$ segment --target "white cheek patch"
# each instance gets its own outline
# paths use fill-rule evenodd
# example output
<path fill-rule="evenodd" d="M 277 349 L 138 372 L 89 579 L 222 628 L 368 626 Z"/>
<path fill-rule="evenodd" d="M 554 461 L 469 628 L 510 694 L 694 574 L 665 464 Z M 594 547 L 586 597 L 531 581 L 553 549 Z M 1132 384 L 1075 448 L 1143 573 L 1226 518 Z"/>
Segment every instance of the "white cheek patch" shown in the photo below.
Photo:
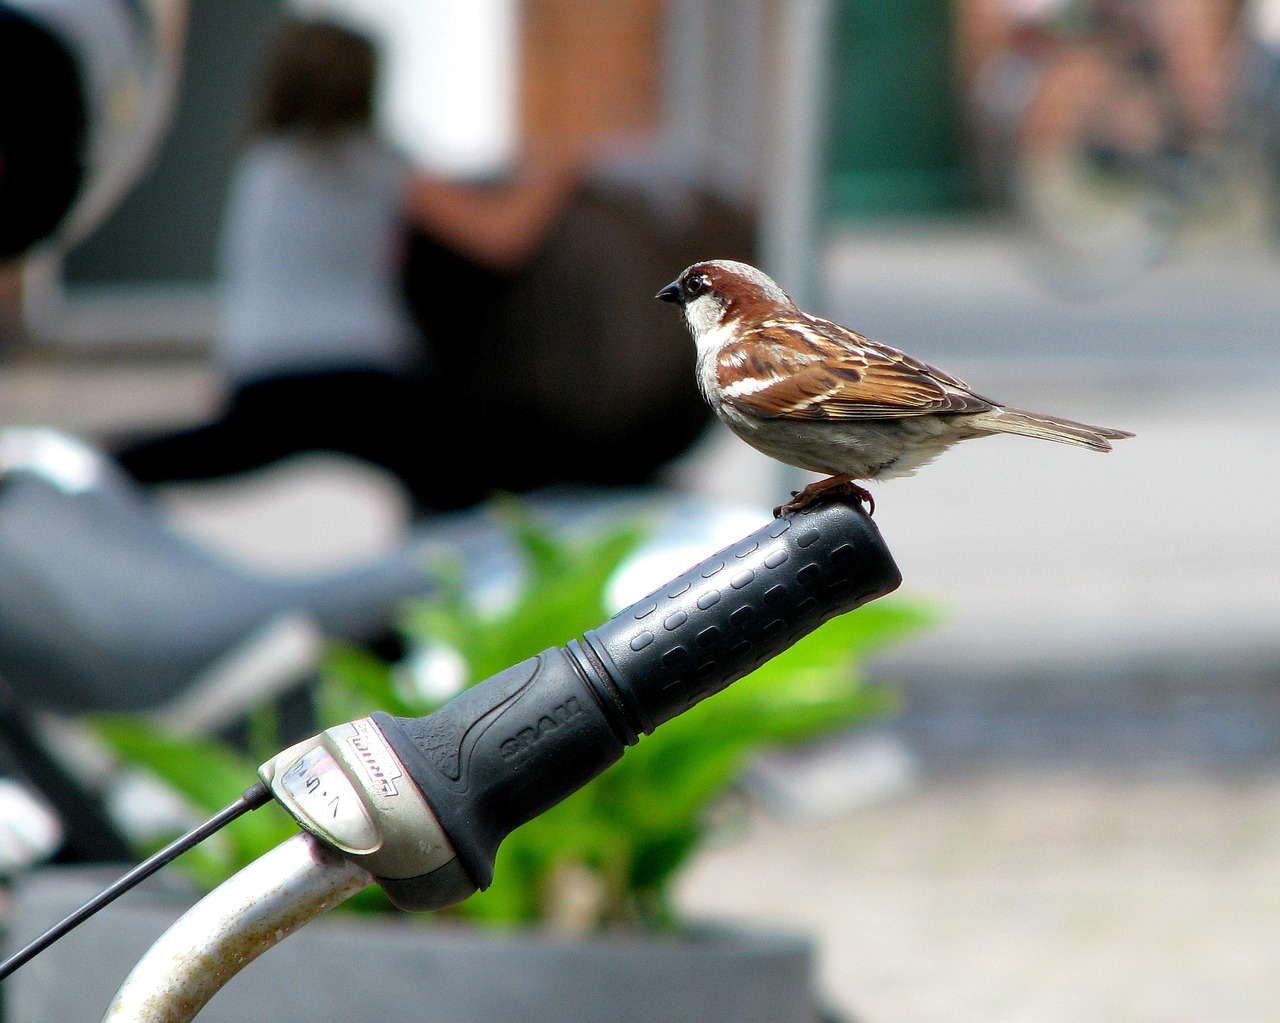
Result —
<path fill-rule="evenodd" d="M 688 328 L 696 340 L 700 350 L 710 345 L 717 345 L 728 339 L 731 332 L 727 325 L 723 323 L 723 308 L 711 295 L 705 294 L 694 299 L 685 305 L 684 314 Z"/>

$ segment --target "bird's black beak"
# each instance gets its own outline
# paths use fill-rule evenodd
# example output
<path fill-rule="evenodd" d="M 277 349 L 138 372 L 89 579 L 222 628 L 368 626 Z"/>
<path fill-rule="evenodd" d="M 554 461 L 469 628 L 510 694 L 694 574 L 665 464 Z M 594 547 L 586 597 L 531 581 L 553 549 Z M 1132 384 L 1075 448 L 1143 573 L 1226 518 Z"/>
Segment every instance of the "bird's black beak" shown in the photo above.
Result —
<path fill-rule="evenodd" d="M 675 303 L 683 303 L 683 290 L 678 281 L 674 281 L 661 289 L 654 297 L 664 301 Z"/>

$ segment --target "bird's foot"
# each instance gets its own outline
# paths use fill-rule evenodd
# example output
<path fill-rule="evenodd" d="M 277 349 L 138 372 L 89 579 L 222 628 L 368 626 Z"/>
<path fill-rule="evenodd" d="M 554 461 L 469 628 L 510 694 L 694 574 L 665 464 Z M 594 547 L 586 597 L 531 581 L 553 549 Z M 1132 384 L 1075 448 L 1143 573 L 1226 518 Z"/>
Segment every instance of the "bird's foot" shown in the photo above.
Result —
<path fill-rule="evenodd" d="M 795 513 L 809 507 L 819 501 L 829 499 L 852 499 L 867 506 L 868 515 L 874 515 L 875 503 L 873 496 L 867 489 L 854 482 L 852 478 L 846 475 L 837 475 L 811 483 L 800 491 L 793 491 L 790 501 L 774 509 L 775 518 Z"/>

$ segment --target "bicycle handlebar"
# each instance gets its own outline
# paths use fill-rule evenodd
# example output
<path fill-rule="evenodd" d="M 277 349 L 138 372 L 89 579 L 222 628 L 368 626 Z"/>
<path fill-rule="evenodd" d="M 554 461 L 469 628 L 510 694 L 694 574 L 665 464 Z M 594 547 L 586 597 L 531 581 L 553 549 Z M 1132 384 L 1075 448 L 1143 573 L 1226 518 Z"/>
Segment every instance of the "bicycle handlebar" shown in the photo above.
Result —
<path fill-rule="evenodd" d="M 242 968 L 299 928 L 373 883 L 369 873 L 307 833 L 293 836 L 237 873 L 191 908 L 156 941 L 128 975 L 102 1019 L 106 1023 L 187 1023 Z"/>
<path fill-rule="evenodd" d="M 567 646 L 548 649 L 477 684 L 426 718 L 401 718 L 382 713 L 344 724 L 286 750 L 260 769 L 264 780 L 301 825 L 363 864 L 403 910 L 433 910 L 454 904 L 490 884 L 497 847 L 510 831 L 556 804 L 607 768 L 644 734 L 747 674 L 829 619 L 895 589 L 902 579 L 872 520 L 857 506 L 829 502 L 778 520 L 703 561 Z"/>
<path fill-rule="evenodd" d="M 830 502 L 778 520 L 705 560 L 567 646 L 551 648 L 468 689 L 435 713 L 419 719 L 381 713 L 333 727 L 280 753 L 259 768 L 262 779 L 306 831 L 252 864 L 202 900 L 153 945 L 122 986 L 103 1020 L 190 1020 L 241 966 L 304 924 L 375 880 L 402 909 L 427 910 L 450 906 L 490 883 L 497 846 L 510 831 L 561 800 L 611 765 L 644 734 L 742 677 L 831 618 L 894 590 L 902 579 L 876 527 L 860 507 Z"/>

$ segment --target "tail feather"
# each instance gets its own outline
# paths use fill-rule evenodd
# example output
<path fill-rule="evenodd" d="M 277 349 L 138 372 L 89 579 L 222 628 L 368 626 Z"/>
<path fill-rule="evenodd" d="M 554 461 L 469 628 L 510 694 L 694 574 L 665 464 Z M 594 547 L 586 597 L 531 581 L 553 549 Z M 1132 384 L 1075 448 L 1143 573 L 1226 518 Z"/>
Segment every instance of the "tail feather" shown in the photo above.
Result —
<path fill-rule="evenodd" d="M 984 426 L 994 432 L 1006 433 L 1048 440 L 1085 447 L 1104 452 L 1112 449 L 1110 441 L 1133 437 L 1133 433 L 1115 429 L 1090 425 L 1049 415 L 1006 407 L 998 406 L 983 416 Z"/>

